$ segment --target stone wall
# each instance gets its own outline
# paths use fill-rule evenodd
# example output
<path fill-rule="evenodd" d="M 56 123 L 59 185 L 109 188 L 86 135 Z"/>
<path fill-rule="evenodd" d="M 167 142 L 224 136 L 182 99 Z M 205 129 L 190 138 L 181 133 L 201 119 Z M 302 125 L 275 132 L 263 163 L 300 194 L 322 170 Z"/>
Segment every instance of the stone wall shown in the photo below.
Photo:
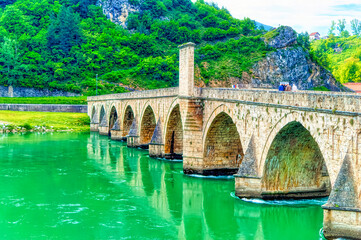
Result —
<path fill-rule="evenodd" d="M 70 112 L 87 113 L 87 106 L 85 105 L 72 105 L 42 104 L 0 104 L 0 110 L 22 111 L 26 111 L 47 112 Z"/>
<path fill-rule="evenodd" d="M 24 88 L 26 87 L 16 87 L 8 86 L 10 87 L 0 86 L 0 97 L 38 97 L 59 96 L 64 96 L 69 97 L 76 96 L 80 96 L 80 94 L 62 91 L 58 90 L 54 90 L 52 91 L 48 89 Z"/>

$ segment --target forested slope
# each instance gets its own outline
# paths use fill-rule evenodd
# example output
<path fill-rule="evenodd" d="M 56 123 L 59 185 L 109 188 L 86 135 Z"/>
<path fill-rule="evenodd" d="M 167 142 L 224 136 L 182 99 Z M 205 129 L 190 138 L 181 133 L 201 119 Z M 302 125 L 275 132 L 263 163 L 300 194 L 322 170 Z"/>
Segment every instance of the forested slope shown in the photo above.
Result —
<path fill-rule="evenodd" d="M 361 38 L 358 36 L 351 36 L 346 38 L 340 37 L 331 36 L 329 39 L 313 41 L 311 45 L 311 53 L 314 59 L 318 61 L 321 65 L 330 70 L 338 81 L 342 83 L 353 82 L 361 82 Z"/>
<path fill-rule="evenodd" d="M 124 92 L 128 89 L 148 89 L 169 87 L 178 85 L 178 45 L 191 41 L 197 43 L 196 62 L 196 83 L 200 86 L 219 86 L 223 87 L 246 80 L 268 81 L 272 79 L 271 85 L 278 84 L 278 80 L 288 80 L 294 65 L 289 65 L 286 72 L 259 80 L 260 73 L 255 77 L 252 70 L 260 60 L 268 59 L 269 54 L 279 51 L 266 42 L 273 36 L 256 26 L 255 22 L 247 18 L 243 20 L 233 18 L 227 10 L 199 0 L 194 3 L 190 0 L 98 0 L 27 0 L 8 1 L 1 4 L 0 13 L 0 84 L 29 87 L 57 89 L 82 93 L 86 95 L 95 95 L 96 75 L 98 75 L 98 93 Z M 302 41 L 296 41 L 290 48 L 302 47 Z M 311 71 L 308 66 L 301 68 L 303 72 Z M 275 59 L 276 68 L 283 68 Z M 317 80 L 315 84 L 324 84 Z M 309 76 L 303 73 L 299 76 Z"/>

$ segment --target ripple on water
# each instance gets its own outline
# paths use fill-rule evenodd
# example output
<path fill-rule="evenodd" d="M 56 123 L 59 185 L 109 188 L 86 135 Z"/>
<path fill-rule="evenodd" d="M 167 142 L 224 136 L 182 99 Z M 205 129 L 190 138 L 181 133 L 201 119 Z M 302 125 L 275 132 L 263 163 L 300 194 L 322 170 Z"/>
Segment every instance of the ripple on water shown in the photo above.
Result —
<path fill-rule="evenodd" d="M 194 174 L 188 174 L 190 175 L 185 175 L 187 176 L 195 178 L 199 178 L 214 179 L 232 179 L 235 177 L 231 175 L 227 176 L 223 176 L 207 175 L 209 176 Z"/>
<path fill-rule="evenodd" d="M 241 199 L 235 195 L 235 192 L 231 192 L 230 194 L 232 197 L 243 201 L 246 202 L 257 204 L 266 205 L 277 205 L 284 206 L 291 205 L 289 206 L 296 205 L 318 205 L 320 206 L 326 204 L 328 198 L 308 199 L 300 199 L 276 200 L 266 200 L 254 198 L 253 199 L 241 198 Z"/>

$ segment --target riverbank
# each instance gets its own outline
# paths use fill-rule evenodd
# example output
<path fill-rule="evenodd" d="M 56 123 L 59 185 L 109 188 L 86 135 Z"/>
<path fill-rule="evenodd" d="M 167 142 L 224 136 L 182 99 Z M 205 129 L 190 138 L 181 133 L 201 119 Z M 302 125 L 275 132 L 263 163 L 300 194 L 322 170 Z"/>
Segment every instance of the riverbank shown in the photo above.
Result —
<path fill-rule="evenodd" d="M 77 97 L 11 97 L 0 97 L 0 103 L 5 104 L 59 104 L 80 105 L 87 105 L 87 97 L 85 96 L 81 96 Z"/>
<path fill-rule="evenodd" d="M 6 133 L 11 132 L 49 132 L 58 131 L 81 132 L 85 132 L 89 131 L 89 127 L 90 121 L 88 115 L 85 113 L 51 112 L 34 112 L 12 111 L 0 111 L 0 132 Z"/>

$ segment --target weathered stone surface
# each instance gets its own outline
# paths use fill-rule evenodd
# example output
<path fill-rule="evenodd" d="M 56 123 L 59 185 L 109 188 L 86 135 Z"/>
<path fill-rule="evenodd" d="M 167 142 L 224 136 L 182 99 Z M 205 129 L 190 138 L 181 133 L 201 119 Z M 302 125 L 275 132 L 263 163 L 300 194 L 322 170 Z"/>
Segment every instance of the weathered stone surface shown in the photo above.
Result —
<path fill-rule="evenodd" d="M 268 42 L 266 39 L 266 43 L 270 46 L 278 49 L 287 47 L 291 46 L 295 44 L 297 39 L 297 34 L 291 27 L 287 26 L 281 26 L 275 30 L 278 34 L 273 38 L 271 38 Z"/>
<path fill-rule="evenodd" d="M 1 86 L 0 87 L 0 97 L 38 97 L 59 96 L 65 96 L 69 97 L 74 96 L 80 96 L 80 94 L 62 91 L 58 90 L 40 89 L 33 88 L 17 87 L 7 86 L 9 87 Z"/>
<path fill-rule="evenodd" d="M 101 120 L 99 127 L 108 127 L 108 123 L 106 117 L 106 116 L 105 114 Z"/>
<path fill-rule="evenodd" d="M 358 202 L 358 197 L 356 191 L 356 185 L 353 177 L 350 159 L 350 155 L 347 154 L 344 160 L 341 168 L 339 172 L 331 193 L 327 203 L 324 207 L 326 208 L 330 207 L 341 208 L 357 208 Z"/>
<path fill-rule="evenodd" d="M 73 105 L 53 104 L 0 104 L 0 110 L 21 111 L 26 111 L 47 112 L 72 112 L 87 113 L 88 106 L 84 105 Z"/>
<path fill-rule="evenodd" d="M 120 129 L 119 120 L 117 119 L 114 123 L 114 124 L 111 130 L 116 131 L 120 131 Z"/>
<path fill-rule="evenodd" d="M 338 91 L 342 90 L 347 91 L 347 89 L 337 82 L 332 75 L 332 74 L 320 66 L 310 60 L 310 55 L 301 47 L 290 47 L 283 49 L 278 49 L 277 51 L 270 53 L 262 60 L 255 64 L 252 70 L 253 76 L 251 81 L 253 85 L 258 86 L 269 84 L 272 88 L 277 88 L 280 82 L 290 82 L 290 84 L 296 84 L 299 90 L 309 89 L 318 86 L 324 86 L 334 91 Z"/>
<path fill-rule="evenodd" d="M 128 136 L 138 136 L 136 137 L 140 136 L 138 134 L 138 128 L 136 119 L 134 119 L 131 126 L 129 131 Z"/>
<path fill-rule="evenodd" d="M 128 0 L 98 0 L 98 5 L 103 8 L 103 12 L 107 17 L 108 19 L 117 24 L 121 25 L 126 28 L 127 27 L 126 22 L 128 17 L 130 13 L 135 12 L 139 12 L 140 8 L 131 4 L 130 4 Z"/>
<path fill-rule="evenodd" d="M 163 138 L 162 131 L 162 127 L 160 119 L 158 119 L 158 121 L 154 131 L 153 135 L 151 139 L 150 144 L 163 144 L 163 141 L 162 136 Z"/>
<path fill-rule="evenodd" d="M 256 151 L 254 139 L 254 136 L 252 136 L 250 141 L 246 152 L 244 156 L 240 167 L 237 173 L 238 176 L 249 177 L 258 177 L 257 169 L 258 169 L 257 165 L 257 161 L 255 151 Z"/>

